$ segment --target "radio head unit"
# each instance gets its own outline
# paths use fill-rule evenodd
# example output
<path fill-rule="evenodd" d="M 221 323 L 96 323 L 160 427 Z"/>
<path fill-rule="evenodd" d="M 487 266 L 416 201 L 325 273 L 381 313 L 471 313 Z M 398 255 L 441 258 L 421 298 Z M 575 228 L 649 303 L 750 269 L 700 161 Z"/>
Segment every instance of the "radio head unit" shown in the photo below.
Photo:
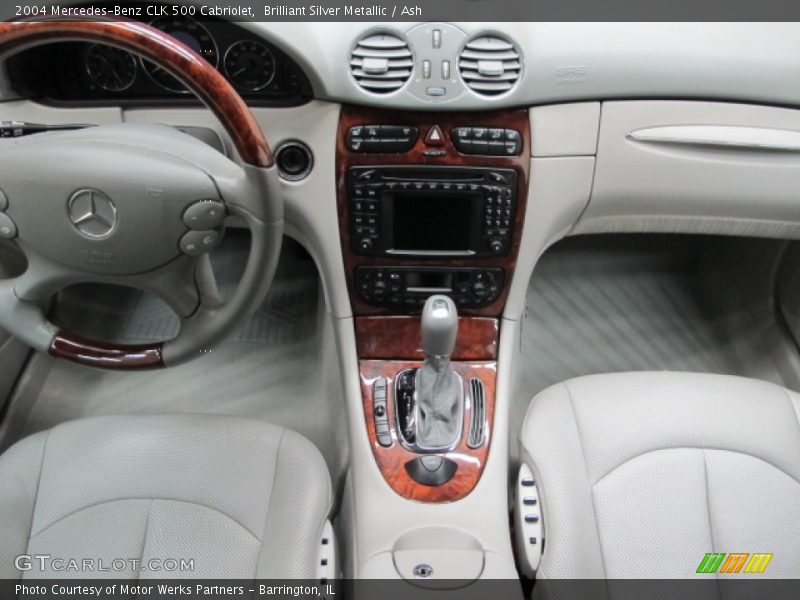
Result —
<path fill-rule="evenodd" d="M 352 167 L 348 174 L 348 190 L 350 205 L 351 240 L 353 251 L 361 255 L 406 257 L 417 256 L 479 257 L 505 255 L 509 249 L 516 208 L 517 174 L 511 169 L 456 167 L 396 166 Z"/>

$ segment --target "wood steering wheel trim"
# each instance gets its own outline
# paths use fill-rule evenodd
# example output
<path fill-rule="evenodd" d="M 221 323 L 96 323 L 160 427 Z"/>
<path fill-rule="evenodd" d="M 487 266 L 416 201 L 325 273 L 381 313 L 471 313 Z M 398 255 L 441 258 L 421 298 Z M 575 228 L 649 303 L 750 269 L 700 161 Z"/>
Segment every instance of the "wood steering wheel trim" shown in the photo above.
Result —
<path fill-rule="evenodd" d="M 255 167 L 268 168 L 274 165 L 273 156 L 260 126 L 247 105 L 220 72 L 187 46 L 157 29 L 145 24 L 128 20 L 96 20 L 76 19 L 65 21 L 54 19 L 12 21 L 0 23 L 0 56 L 30 47 L 56 41 L 84 41 L 108 44 L 132 52 L 149 60 L 176 76 L 210 109 L 224 127 L 243 161 Z M 51 355 L 87 365 L 106 369 L 133 370 L 163 367 L 163 342 L 139 345 L 123 345 L 92 340 L 70 331 L 60 330 L 52 339 L 49 349 Z"/>
<path fill-rule="evenodd" d="M 138 370 L 164 367 L 162 354 L 163 342 L 137 345 L 125 345 L 102 342 L 83 337 L 71 331 L 61 330 L 54 336 L 48 352 L 53 356 L 96 367 L 114 370 Z"/>

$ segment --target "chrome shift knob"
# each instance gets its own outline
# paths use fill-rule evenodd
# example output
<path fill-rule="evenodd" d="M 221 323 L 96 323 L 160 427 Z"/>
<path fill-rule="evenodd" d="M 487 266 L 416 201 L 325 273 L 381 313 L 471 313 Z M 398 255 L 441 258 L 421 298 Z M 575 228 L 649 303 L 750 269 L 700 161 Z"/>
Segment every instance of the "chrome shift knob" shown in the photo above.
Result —
<path fill-rule="evenodd" d="M 456 305 L 449 297 L 442 295 L 433 295 L 427 299 L 423 308 L 421 323 L 422 346 L 426 356 L 449 357 L 452 353 L 455 345 L 458 329 L 458 315 Z"/>

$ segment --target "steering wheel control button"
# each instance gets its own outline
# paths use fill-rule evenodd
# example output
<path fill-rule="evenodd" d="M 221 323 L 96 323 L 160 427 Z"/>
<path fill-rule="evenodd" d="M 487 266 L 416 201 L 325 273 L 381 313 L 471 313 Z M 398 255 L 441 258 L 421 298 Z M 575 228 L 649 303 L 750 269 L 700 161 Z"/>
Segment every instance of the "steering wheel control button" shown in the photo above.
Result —
<path fill-rule="evenodd" d="M 221 240 L 221 235 L 218 231 L 210 230 L 205 231 L 191 231 L 184 234 L 180 241 L 180 248 L 183 253 L 189 256 L 198 256 L 211 250 L 217 246 Z"/>
<path fill-rule="evenodd" d="M 12 239 L 16 237 L 17 233 L 17 228 L 15 224 L 9 216 L 4 213 L 0 213 L 0 238 L 7 239 Z"/>
<path fill-rule="evenodd" d="M 5 211 L 8 207 L 8 199 L 5 193 L 1 190 L 0 191 L 0 212 Z"/>
<path fill-rule="evenodd" d="M 70 221 L 75 229 L 84 236 L 93 239 L 102 239 L 110 236 L 116 228 L 118 217 L 116 205 L 104 192 L 91 188 L 87 188 L 76 191 L 69 199 L 67 209 Z"/>
<path fill-rule="evenodd" d="M 186 226 L 195 231 L 204 231 L 213 229 L 223 224 L 225 217 L 225 209 L 223 204 L 216 200 L 203 200 L 190 205 L 183 214 L 183 221 Z"/>

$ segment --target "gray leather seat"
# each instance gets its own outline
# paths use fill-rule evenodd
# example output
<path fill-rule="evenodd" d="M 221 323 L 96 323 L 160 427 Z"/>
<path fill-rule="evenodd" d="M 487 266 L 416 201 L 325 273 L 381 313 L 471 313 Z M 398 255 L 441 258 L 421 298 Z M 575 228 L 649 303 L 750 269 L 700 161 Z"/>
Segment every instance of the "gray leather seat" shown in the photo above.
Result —
<path fill-rule="evenodd" d="M 314 578 L 319 560 L 320 541 L 331 503 L 331 487 L 327 467 L 320 453 L 309 441 L 292 431 L 257 421 L 224 416 L 108 416 L 68 422 L 20 441 L 0 457 L 0 579 L 27 577 L 73 577 Z M 52 558 L 73 559 L 134 559 L 194 559 L 194 570 L 163 572 L 41 572 L 35 559 L 31 571 L 19 571 L 14 564 L 16 555 L 49 554 Z"/>
<path fill-rule="evenodd" d="M 544 553 L 537 578 L 693 578 L 705 553 L 774 553 L 762 577 L 800 578 L 800 395 L 772 384 L 736 377 L 686 373 L 642 372 L 581 377 L 550 387 L 534 398 L 525 420 L 521 437 L 522 458 L 533 470 L 539 489 L 545 537 Z"/>

